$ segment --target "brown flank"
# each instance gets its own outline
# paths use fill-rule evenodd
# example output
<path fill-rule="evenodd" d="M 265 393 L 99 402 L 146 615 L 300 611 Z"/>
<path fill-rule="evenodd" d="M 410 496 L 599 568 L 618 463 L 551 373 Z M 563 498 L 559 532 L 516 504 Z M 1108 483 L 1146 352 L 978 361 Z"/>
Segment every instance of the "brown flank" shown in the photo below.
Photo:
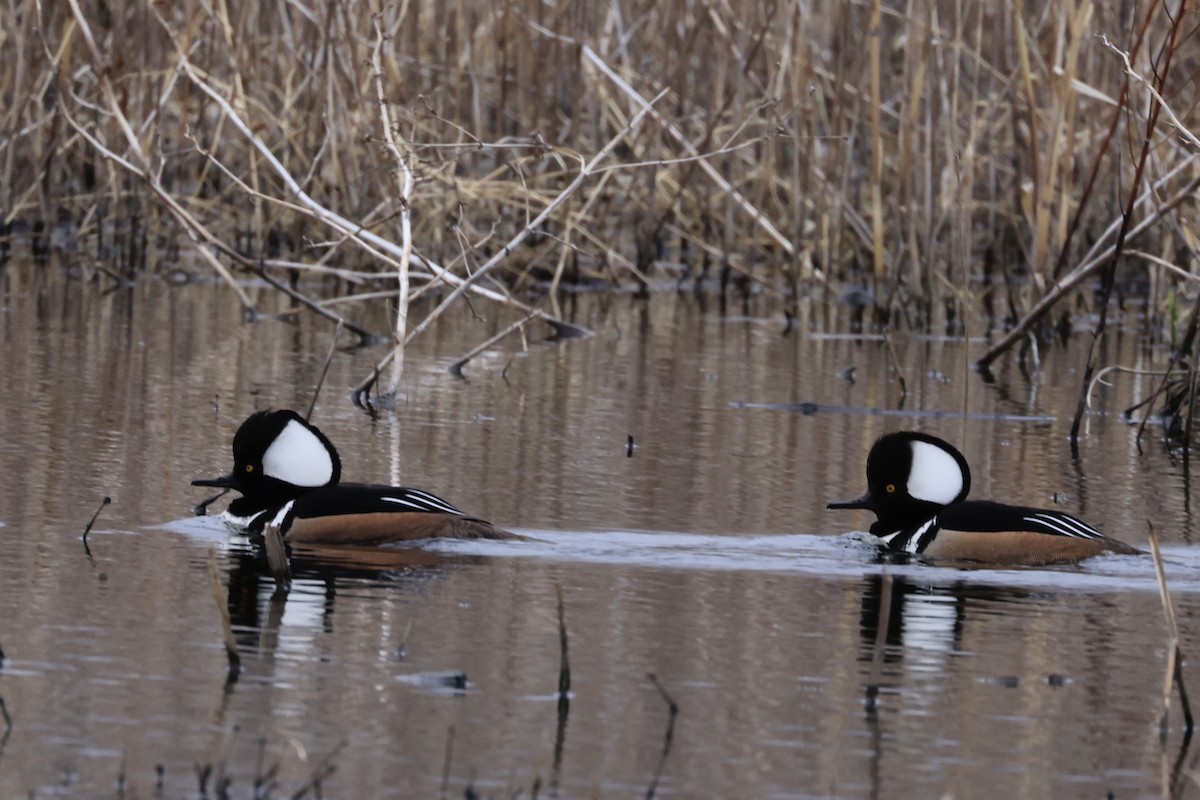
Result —
<path fill-rule="evenodd" d="M 293 519 L 286 533 L 286 540 L 295 543 L 368 545 L 433 538 L 520 540 L 524 538 L 501 529 L 481 519 L 450 514 L 417 512 L 380 512 Z"/>
<path fill-rule="evenodd" d="M 942 529 L 922 555 L 941 560 L 979 561 L 1003 565 L 1038 565 L 1070 563 L 1107 552 L 1121 554 L 1142 554 L 1136 548 L 1114 539 L 1107 538 L 1096 540 L 1025 531 L 972 532 Z"/>

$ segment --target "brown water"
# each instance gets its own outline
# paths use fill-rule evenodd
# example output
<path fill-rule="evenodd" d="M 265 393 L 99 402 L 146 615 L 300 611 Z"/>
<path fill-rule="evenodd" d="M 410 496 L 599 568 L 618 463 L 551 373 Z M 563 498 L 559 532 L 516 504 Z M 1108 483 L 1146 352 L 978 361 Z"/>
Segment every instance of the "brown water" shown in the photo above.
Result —
<path fill-rule="evenodd" d="M 1107 556 L 1077 568 L 964 571 L 924 565 L 884 565 L 845 532 L 868 525 L 864 514 L 825 511 L 825 502 L 862 493 L 865 451 L 881 431 L 917 426 L 961 443 L 975 470 L 975 496 L 1062 506 L 1139 545 L 1149 516 L 1162 534 L 1186 651 L 1200 635 L 1200 566 L 1186 472 L 1149 438 L 1143 455 L 1115 413 L 1145 394 L 1151 379 L 1123 377 L 1098 393 L 1078 462 L 1065 441 L 1087 340 L 1044 350 L 1039 380 L 1004 359 L 991 386 L 964 366 L 983 344 L 898 335 L 894 343 L 909 387 L 904 409 L 982 414 L 974 419 L 794 413 L 733 404 L 814 402 L 857 409 L 898 407 L 901 391 L 883 342 L 848 337 L 843 310 L 806 309 L 799 329 L 785 335 L 780 309 L 764 299 L 722 314 L 718 304 L 680 296 L 578 298 L 574 318 L 597 335 L 560 343 L 510 341 L 451 378 L 445 366 L 510 320 L 486 305 L 478 322 L 463 310 L 409 351 L 405 397 L 396 414 L 370 419 L 345 399 L 380 350 L 339 353 L 313 418 L 341 449 L 345 478 L 419 485 L 539 542 L 457 543 L 356 561 L 299 557 L 292 593 L 277 597 L 250 545 L 188 510 L 206 494 L 188 482 L 227 471 L 231 433 L 252 409 L 307 405 L 324 359 L 331 326 L 308 315 L 244 325 L 232 294 L 220 286 L 149 281 L 105 294 L 51 269 L 13 262 L 0 271 L 0 690 L 14 725 L 0 752 L 0 797 L 90 797 L 127 796 L 199 797 L 198 765 L 211 765 L 209 797 L 224 778 L 233 797 L 252 797 L 254 780 L 276 765 L 274 797 L 298 791 L 331 753 L 324 797 L 428 797 L 475 791 L 484 796 L 644 797 L 656 778 L 668 723 L 668 706 L 647 674 L 655 674 L 680 708 L 656 790 L 658 797 L 1125 797 L 1198 792 L 1173 765 L 1195 766 L 1175 722 L 1164 748 L 1158 738 L 1166 634 L 1149 559 Z M 209 575 L 210 548 L 226 587 L 243 671 L 230 685 Z M 563 587 L 570 640 L 571 704 L 559 717 L 556 583 Z M 883 586 L 892 608 L 878 667 L 878 706 L 867 704 Z M 1108 338 L 1105 363 L 1149 365 L 1132 333 Z M 79 537 L 103 496 L 113 497 L 89 539 L 90 558 Z M 853 384 L 837 374 L 856 365 Z"/>

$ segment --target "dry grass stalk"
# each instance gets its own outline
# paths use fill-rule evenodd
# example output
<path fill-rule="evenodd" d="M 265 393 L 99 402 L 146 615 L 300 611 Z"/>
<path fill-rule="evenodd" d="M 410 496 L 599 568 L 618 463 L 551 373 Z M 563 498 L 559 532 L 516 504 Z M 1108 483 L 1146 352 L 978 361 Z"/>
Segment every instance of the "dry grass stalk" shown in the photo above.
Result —
<path fill-rule="evenodd" d="M 1156 531 L 1152 523 L 1147 519 L 1149 544 L 1155 567 L 1161 599 L 1168 630 L 1167 652 L 1168 656 L 1167 666 L 1164 678 L 1163 711 L 1160 720 L 1160 739 L 1165 740 L 1168 730 L 1170 700 L 1173 688 L 1177 687 L 1180 695 L 1180 701 L 1185 723 L 1185 735 L 1190 739 L 1194 729 L 1194 722 L 1182 674 L 1183 655 L 1179 645 L 1179 632 L 1162 562 Z"/>

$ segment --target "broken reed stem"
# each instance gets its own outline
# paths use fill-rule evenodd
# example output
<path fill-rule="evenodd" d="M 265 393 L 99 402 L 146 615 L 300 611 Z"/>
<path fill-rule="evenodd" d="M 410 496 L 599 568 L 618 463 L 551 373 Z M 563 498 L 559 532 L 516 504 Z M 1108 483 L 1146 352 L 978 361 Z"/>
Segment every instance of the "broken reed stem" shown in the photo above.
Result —
<path fill-rule="evenodd" d="M 3 697 L 0 697 L 0 717 L 2 717 L 5 724 L 5 738 L 10 733 L 13 727 L 12 719 L 4 701 Z"/>
<path fill-rule="evenodd" d="M 409 274 L 412 252 L 411 198 L 414 185 L 413 170 L 397 144 L 390 117 L 383 81 L 383 68 L 380 55 L 385 38 L 378 14 L 373 19 L 376 35 L 375 46 L 372 52 L 372 65 L 379 109 L 385 143 L 392 156 L 399 171 L 399 196 L 401 231 L 401 252 L 399 260 L 396 317 L 391 375 L 388 387 L 388 395 L 396 396 L 403 372 L 409 301 Z"/>
<path fill-rule="evenodd" d="M 278 526 L 269 522 L 264 528 L 264 547 L 266 554 L 269 568 L 275 581 L 277 591 L 288 592 L 291 587 L 291 578 L 289 562 L 286 548 Z"/>
<path fill-rule="evenodd" d="M 1179 632 L 1162 562 L 1157 536 L 1153 523 L 1147 520 L 1149 545 L 1156 572 L 1161 599 L 1168 630 L 1168 656 L 1167 667 L 1164 678 L 1163 709 L 1159 724 L 1160 740 L 1165 741 L 1167 734 L 1171 692 L 1173 687 L 1178 686 L 1181 706 L 1185 722 L 1185 735 L 1189 740 L 1194 730 L 1194 722 L 1182 674 L 1183 657 L 1179 643 Z"/>
<path fill-rule="evenodd" d="M 664 735 L 663 747 L 654 773 L 645 795 L 645 800 L 652 800 L 654 796 L 673 742 L 673 735 L 676 718 L 679 712 L 679 707 L 658 678 L 656 674 L 650 672 L 647 677 L 654 685 L 668 707 L 668 720 Z"/>
<path fill-rule="evenodd" d="M 209 546 L 209 571 L 213 595 L 217 605 L 222 625 L 223 637 L 228 663 L 227 682 L 231 683 L 236 681 L 240 673 L 240 656 L 237 650 L 236 641 L 233 634 L 226 593 L 224 587 L 221 582 L 217 565 L 215 547 Z"/>
<path fill-rule="evenodd" d="M 307 781 L 291 795 L 291 800 L 300 800 L 311 791 L 316 790 L 315 794 L 320 798 L 321 794 L 319 789 L 320 783 L 336 770 L 336 766 L 332 762 L 348 744 L 348 740 L 343 739 L 315 764 Z"/>
<path fill-rule="evenodd" d="M 454 362 L 448 367 L 448 371 L 453 375 L 461 377 L 463 368 L 471 360 L 511 334 L 521 329 L 535 316 L 531 314 L 513 323 L 478 346 Z"/>
<path fill-rule="evenodd" d="M 318 381 L 314 390 L 313 395 L 305 415 L 305 420 L 311 421 L 311 417 L 328 373 L 333 358 L 335 353 L 340 333 L 344 325 L 344 321 L 339 319 L 332 336 L 329 349 Z"/>
<path fill-rule="evenodd" d="M 93 516 L 87 524 L 83 533 L 82 538 L 86 549 L 88 536 L 97 519 L 103 508 L 112 502 L 111 497 L 105 496 Z"/>

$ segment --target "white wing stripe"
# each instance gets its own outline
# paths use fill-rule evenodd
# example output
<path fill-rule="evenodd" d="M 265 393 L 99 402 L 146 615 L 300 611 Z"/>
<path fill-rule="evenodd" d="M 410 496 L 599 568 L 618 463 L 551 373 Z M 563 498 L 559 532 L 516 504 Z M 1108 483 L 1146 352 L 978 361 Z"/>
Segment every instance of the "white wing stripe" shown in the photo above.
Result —
<path fill-rule="evenodd" d="M 396 497 L 382 496 L 380 500 L 406 506 L 422 512 L 430 512 L 449 513 L 462 516 L 462 512 L 437 498 L 419 490 L 409 490 L 407 493 L 408 497 Z"/>
<path fill-rule="evenodd" d="M 428 512 L 430 509 L 424 505 L 418 504 L 402 498 L 388 497 L 384 496 L 384 497 L 379 498 L 384 501 L 406 506 L 421 512 Z"/>
<path fill-rule="evenodd" d="M 410 495 L 429 504 L 431 507 L 435 507 L 448 513 L 462 515 L 461 511 L 435 496 L 420 490 L 408 490 Z"/>
<path fill-rule="evenodd" d="M 1026 521 L 1044 527 L 1066 536 L 1077 538 L 1092 539 L 1099 538 L 1103 536 L 1100 532 L 1083 522 L 1073 518 L 1049 513 L 1040 513 L 1023 518 Z"/>

